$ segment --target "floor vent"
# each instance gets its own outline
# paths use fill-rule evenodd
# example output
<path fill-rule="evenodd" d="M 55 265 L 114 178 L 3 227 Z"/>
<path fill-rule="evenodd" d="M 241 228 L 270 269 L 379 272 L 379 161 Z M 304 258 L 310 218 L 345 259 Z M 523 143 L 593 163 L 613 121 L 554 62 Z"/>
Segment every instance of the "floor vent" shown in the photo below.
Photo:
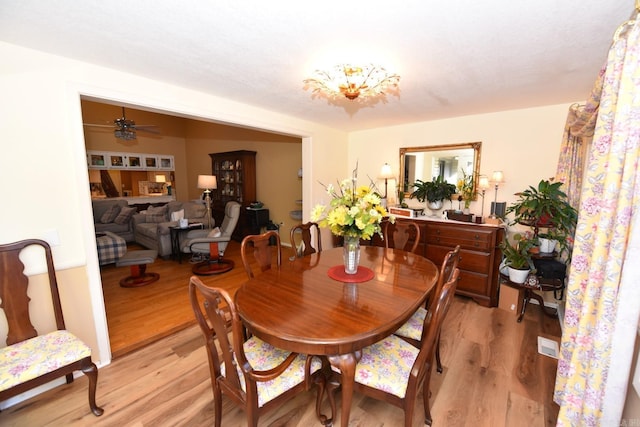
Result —
<path fill-rule="evenodd" d="M 557 359 L 559 354 L 559 347 L 557 342 L 549 339 L 538 336 L 538 352 L 541 354 Z"/>

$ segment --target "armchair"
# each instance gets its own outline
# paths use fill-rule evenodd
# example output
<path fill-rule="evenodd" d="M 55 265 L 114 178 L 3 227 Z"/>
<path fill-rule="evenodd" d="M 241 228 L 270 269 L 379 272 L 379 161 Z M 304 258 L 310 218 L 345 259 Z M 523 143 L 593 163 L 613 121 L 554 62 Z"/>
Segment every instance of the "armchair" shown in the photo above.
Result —
<path fill-rule="evenodd" d="M 188 233 L 185 240 L 181 245 L 181 252 L 191 254 L 197 253 L 209 255 L 209 259 L 193 266 L 192 272 L 197 275 L 208 275 L 224 273 L 232 269 L 235 266 L 232 260 L 223 259 L 224 253 L 239 219 L 241 206 L 238 202 L 230 201 L 225 206 L 225 216 L 219 229 L 220 233 L 216 235 L 213 230 L 193 230 Z"/>

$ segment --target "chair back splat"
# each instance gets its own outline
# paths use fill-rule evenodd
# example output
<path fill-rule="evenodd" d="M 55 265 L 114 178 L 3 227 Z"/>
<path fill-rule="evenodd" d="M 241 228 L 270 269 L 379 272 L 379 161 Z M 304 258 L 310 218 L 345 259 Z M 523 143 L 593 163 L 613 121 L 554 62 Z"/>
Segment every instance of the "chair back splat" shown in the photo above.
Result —
<path fill-rule="evenodd" d="M 275 246 L 276 267 L 280 269 L 281 263 L 281 241 L 278 231 L 271 230 L 259 235 L 246 235 L 241 244 L 241 257 L 246 273 L 250 279 L 254 277 L 254 273 L 251 266 L 252 262 L 250 254 L 254 254 L 252 259 L 256 261 L 261 272 L 271 269 L 273 264 L 273 250 L 272 246 Z"/>
<path fill-rule="evenodd" d="M 318 386 L 316 408 L 318 419 L 322 422 L 328 418 L 320 414 L 321 402 L 325 388 L 325 371 L 328 366 L 320 358 L 293 353 L 276 348 L 254 336 L 245 340 L 243 326 L 232 299 L 224 289 L 208 287 L 197 276 L 192 276 L 189 283 L 190 302 L 198 324 L 203 334 L 209 362 L 210 374 L 214 400 L 215 426 L 220 427 L 222 422 L 222 392 L 245 411 L 248 426 L 257 426 L 259 415 L 278 406 L 314 385 Z M 229 338 L 227 319 L 230 315 L 231 322 L 231 338 Z M 217 338 L 219 346 L 215 344 Z"/>
<path fill-rule="evenodd" d="M 383 235 L 386 248 L 394 247 L 393 248 L 416 253 L 420 239 L 420 230 L 417 224 L 412 221 L 396 221 L 393 225 L 386 220 L 383 227 Z M 413 244 L 409 247 L 408 242 L 413 238 Z"/>
<path fill-rule="evenodd" d="M 67 383 L 73 382 L 73 371 L 82 371 L 88 378 L 89 406 L 94 415 L 101 416 L 104 410 L 97 406 L 95 398 L 98 374 L 98 370 L 91 358 L 91 349 L 73 334 L 66 330 L 64 321 L 51 249 L 46 241 L 35 239 L 29 239 L 7 244 L 0 244 L 0 307 L 6 316 L 8 329 L 6 347 L 0 348 L 0 389 L 0 402 L 61 377 L 65 377 Z M 24 251 L 29 253 L 29 260 L 42 261 L 46 263 L 48 281 L 55 322 L 52 332 L 38 333 L 32 324 L 30 317 L 30 298 L 28 294 L 29 278 L 24 274 L 25 266 L 19 257 Z"/>
<path fill-rule="evenodd" d="M 290 237 L 291 246 L 294 251 L 296 257 L 300 257 L 323 251 L 322 250 L 321 235 L 319 225 L 314 222 L 309 222 L 305 223 L 299 224 L 291 228 Z M 312 235 L 312 230 L 315 230 L 313 234 L 315 235 L 316 247 L 312 245 L 313 236 Z"/>

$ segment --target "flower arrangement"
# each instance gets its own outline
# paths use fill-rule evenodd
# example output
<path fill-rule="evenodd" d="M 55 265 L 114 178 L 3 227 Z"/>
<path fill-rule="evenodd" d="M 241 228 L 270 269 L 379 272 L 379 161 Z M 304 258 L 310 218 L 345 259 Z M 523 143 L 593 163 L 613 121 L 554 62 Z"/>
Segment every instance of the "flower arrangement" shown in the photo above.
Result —
<path fill-rule="evenodd" d="M 469 208 L 470 203 L 473 199 L 475 195 L 474 182 L 473 175 L 467 175 L 463 169 L 461 169 L 462 177 L 458 180 L 457 184 L 457 188 L 459 193 L 464 201 L 465 208 Z"/>
<path fill-rule="evenodd" d="M 360 238 L 369 241 L 375 232 L 382 236 L 381 223 L 384 217 L 389 217 L 389 221 L 393 223 L 396 219 L 382 206 L 380 197 L 375 190 L 375 186 L 372 181 L 369 186 L 357 186 L 357 166 L 352 178 L 341 180 L 337 189 L 332 184 L 326 185 L 322 184 L 332 199 L 329 207 L 321 204 L 315 206 L 311 213 L 311 221 L 318 222 L 320 227 L 330 228 L 333 235 Z"/>

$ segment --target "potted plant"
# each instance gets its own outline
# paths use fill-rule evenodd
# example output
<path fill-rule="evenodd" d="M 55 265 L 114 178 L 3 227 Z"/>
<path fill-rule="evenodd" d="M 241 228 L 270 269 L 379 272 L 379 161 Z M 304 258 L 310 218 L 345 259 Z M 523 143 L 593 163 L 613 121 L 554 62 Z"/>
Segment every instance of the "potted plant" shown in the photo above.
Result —
<path fill-rule="evenodd" d="M 569 204 L 567 195 L 561 190 L 562 182 L 552 182 L 552 180 L 541 180 L 536 187 L 530 186 L 520 193 L 516 193 L 518 199 L 507 208 L 506 214 L 513 213 L 514 218 L 510 225 L 521 224 L 533 227 L 537 237 L 539 228 L 547 228 L 550 235 L 558 242 L 559 253 L 567 249 L 575 231 L 578 215 L 576 209 Z"/>
<path fill-rule="evenodd" d="M 513 243 L 505 238 L 499 245 L 504 257 L 503 264 L 509 268 L 509 280 L 515 283 L 524 283 L 530 271 L 534 269 L 534 265 L 531 256 L 530 249 L 535 246 L 535 239 L 528 238 L 517 232 L 513 237 Z"/>
<path fill-rule="evenodd" d="M 451 196 L 456 193 L 456 186 L 445 181 L 441 175 L 437 177 L 434 177 L 432 181 L 423 181 L 418 179 L 412 185 L 415 189 L 410 195 L 411 198 L 416 198 L 421 202 L 427 201 L 428 207 L 433 210 L 439 210 L 442 206 L 442 201 L 445 199 L 450 200 Z"/>

